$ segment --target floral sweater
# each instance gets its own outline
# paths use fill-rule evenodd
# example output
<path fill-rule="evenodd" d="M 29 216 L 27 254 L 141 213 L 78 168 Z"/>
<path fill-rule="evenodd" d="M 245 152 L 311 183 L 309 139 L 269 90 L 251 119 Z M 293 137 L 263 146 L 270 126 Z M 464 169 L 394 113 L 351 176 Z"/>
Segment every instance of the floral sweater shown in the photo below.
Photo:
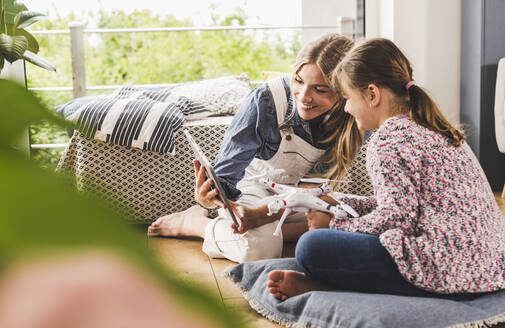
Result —
<path fill-rule="evenodd" d="M 443 293 L 481 292 L 505 289 L 505 223 L 485 175 L 474 154 L 466 143 L 458 147 L 453 146 L 446 137 L 419 125 L 406 115 L 388 118 L 372 137 L 367 152 L 367 167 L 374 189 L 374 197 L 343 196 L 340 200 L 354 208 L 361 216 L 344 220 L 332 220 L 330 228 L 379 235 L 381 244 L 387 249 L 396 263 L 401 274 L 414 285 L 423 289 Z"/>

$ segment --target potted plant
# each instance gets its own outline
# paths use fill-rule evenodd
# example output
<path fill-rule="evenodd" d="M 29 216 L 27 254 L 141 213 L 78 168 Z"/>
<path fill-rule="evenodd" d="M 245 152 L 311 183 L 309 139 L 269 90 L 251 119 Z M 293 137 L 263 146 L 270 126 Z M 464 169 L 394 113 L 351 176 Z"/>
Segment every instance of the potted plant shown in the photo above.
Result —
<path fill-rule="evenodd" d="M 35 65 L 51 71 L 56 71 L 54 66 L 42 58 L 36 55 L 39 50 L 39 45 L 34 36 L 25 29 L 45 16 L 43 14 L 31 11 L 21 2 L 14 0 L 0 0 L 0 72 L 4 67 L 5 61 L 12 63 L 17 60 L 23 59 Z"/>

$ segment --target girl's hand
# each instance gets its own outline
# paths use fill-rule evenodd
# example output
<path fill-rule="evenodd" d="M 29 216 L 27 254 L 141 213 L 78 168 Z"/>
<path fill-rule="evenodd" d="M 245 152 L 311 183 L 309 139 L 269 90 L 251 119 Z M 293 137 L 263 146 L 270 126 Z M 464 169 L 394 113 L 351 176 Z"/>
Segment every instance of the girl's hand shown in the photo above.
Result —
<path fill-rule="evenodd" d="M 250 208 L 240 205 L 235 202 L 229 201 L 230 206 L 235 214 L 236 218 L 239 223 L 238 227 L 234 224 L 230 225 L 234 233 L 244 233 L 249 230 L 270 222 L 274 221 L 267 219 L 271 218 L 267 216 L 265 212 L 265 208 L 260 207 L 256 208 Z"/>
<path fill-rule="evenodd" d="M 224 207 L 223 202 L 219 199 L 218 194 L 217 188 L 212 188 L 214 182 L 211 178 L 206 178 L 206 172 L 204 167 L 203 167 L 196 158 L 193 162 L 194 166 L 195 178 L 195 198 L 199 204 L 207 208 L 212 208 L 218 206 Z"/>
<path fill-rule="evenodd" d="M 316 211 L 312 211 L 306 214 L 306 216 L 309 229 L 310 230 L 318 229 L 323 228 L 329 228 L 329 224 L 332 217 L 330 214 L 324 212 Z"/>

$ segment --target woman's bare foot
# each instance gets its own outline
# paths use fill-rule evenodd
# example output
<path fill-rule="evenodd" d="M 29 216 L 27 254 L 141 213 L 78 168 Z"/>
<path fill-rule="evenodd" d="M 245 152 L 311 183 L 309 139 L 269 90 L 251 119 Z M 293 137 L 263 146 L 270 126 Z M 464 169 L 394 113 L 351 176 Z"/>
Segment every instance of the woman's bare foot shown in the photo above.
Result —
<path fill-rule="evenodd" d="M 186 236 L 199 237 L 204 238 L 206 224 L 207 225 L 211 220 L 207 217 L 208 211 L 196 205 L 189 208 L 184 211 L 175 213 L 159 218 L 148 227 L 147 236 L 154 236 L 169 237 Z"/>
<path fill-rule="evenodd" d="M 269 291 L 274 297 L 283 301 L 291 297 L 299 295 L 310 291 L 321 290 L 331 290 L 331 288 L 321 283 L 316 282 L 310 279 L 300 272 L 291 270 L 275 270 L 270 272 L 268 276 L 270 280 L 267 285 L 269 289 Z"/>

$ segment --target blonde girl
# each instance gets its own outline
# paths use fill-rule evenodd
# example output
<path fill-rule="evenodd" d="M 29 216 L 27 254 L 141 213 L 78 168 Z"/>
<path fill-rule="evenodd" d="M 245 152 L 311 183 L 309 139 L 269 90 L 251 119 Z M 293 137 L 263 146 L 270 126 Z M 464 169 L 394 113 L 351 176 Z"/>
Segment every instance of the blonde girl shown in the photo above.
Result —
<path fill-rule="evenodd" d="M 326 217 L 326 225 L 330 228 L 311 231 L 301 236 L 296 249 L 296 258 L 300 271 L 271 271 L 269 289 L 276 298 L 284 299 L 310 290 L 327 289 L 348 289 L 366 292 L 416 296 L 441 296 L 459 298 L 471 297 L 477 293 L 494 291 L 505 287 L 505 224 L 483 170 L 465 140 L 465 135 L 446 120 L 436 104 L 423 89 L 414 82 L 412 68 L 408 60 L 392 41 L 384 39 L 372 39 L 362 43 L 349 52 L 340 65 L 334 78 L 346 99 L 345 111 L 354 116 L 360 129 L 378 129 L 370 140 L 367 152 L 367 167 L 374 189 L 374 196 L 366 198 L 342 197 L 341 201 L 355 208 L 361 217 L 338 220 Z M 321 221 L 326 215 L 318 212 L 314 217 Z"/>

